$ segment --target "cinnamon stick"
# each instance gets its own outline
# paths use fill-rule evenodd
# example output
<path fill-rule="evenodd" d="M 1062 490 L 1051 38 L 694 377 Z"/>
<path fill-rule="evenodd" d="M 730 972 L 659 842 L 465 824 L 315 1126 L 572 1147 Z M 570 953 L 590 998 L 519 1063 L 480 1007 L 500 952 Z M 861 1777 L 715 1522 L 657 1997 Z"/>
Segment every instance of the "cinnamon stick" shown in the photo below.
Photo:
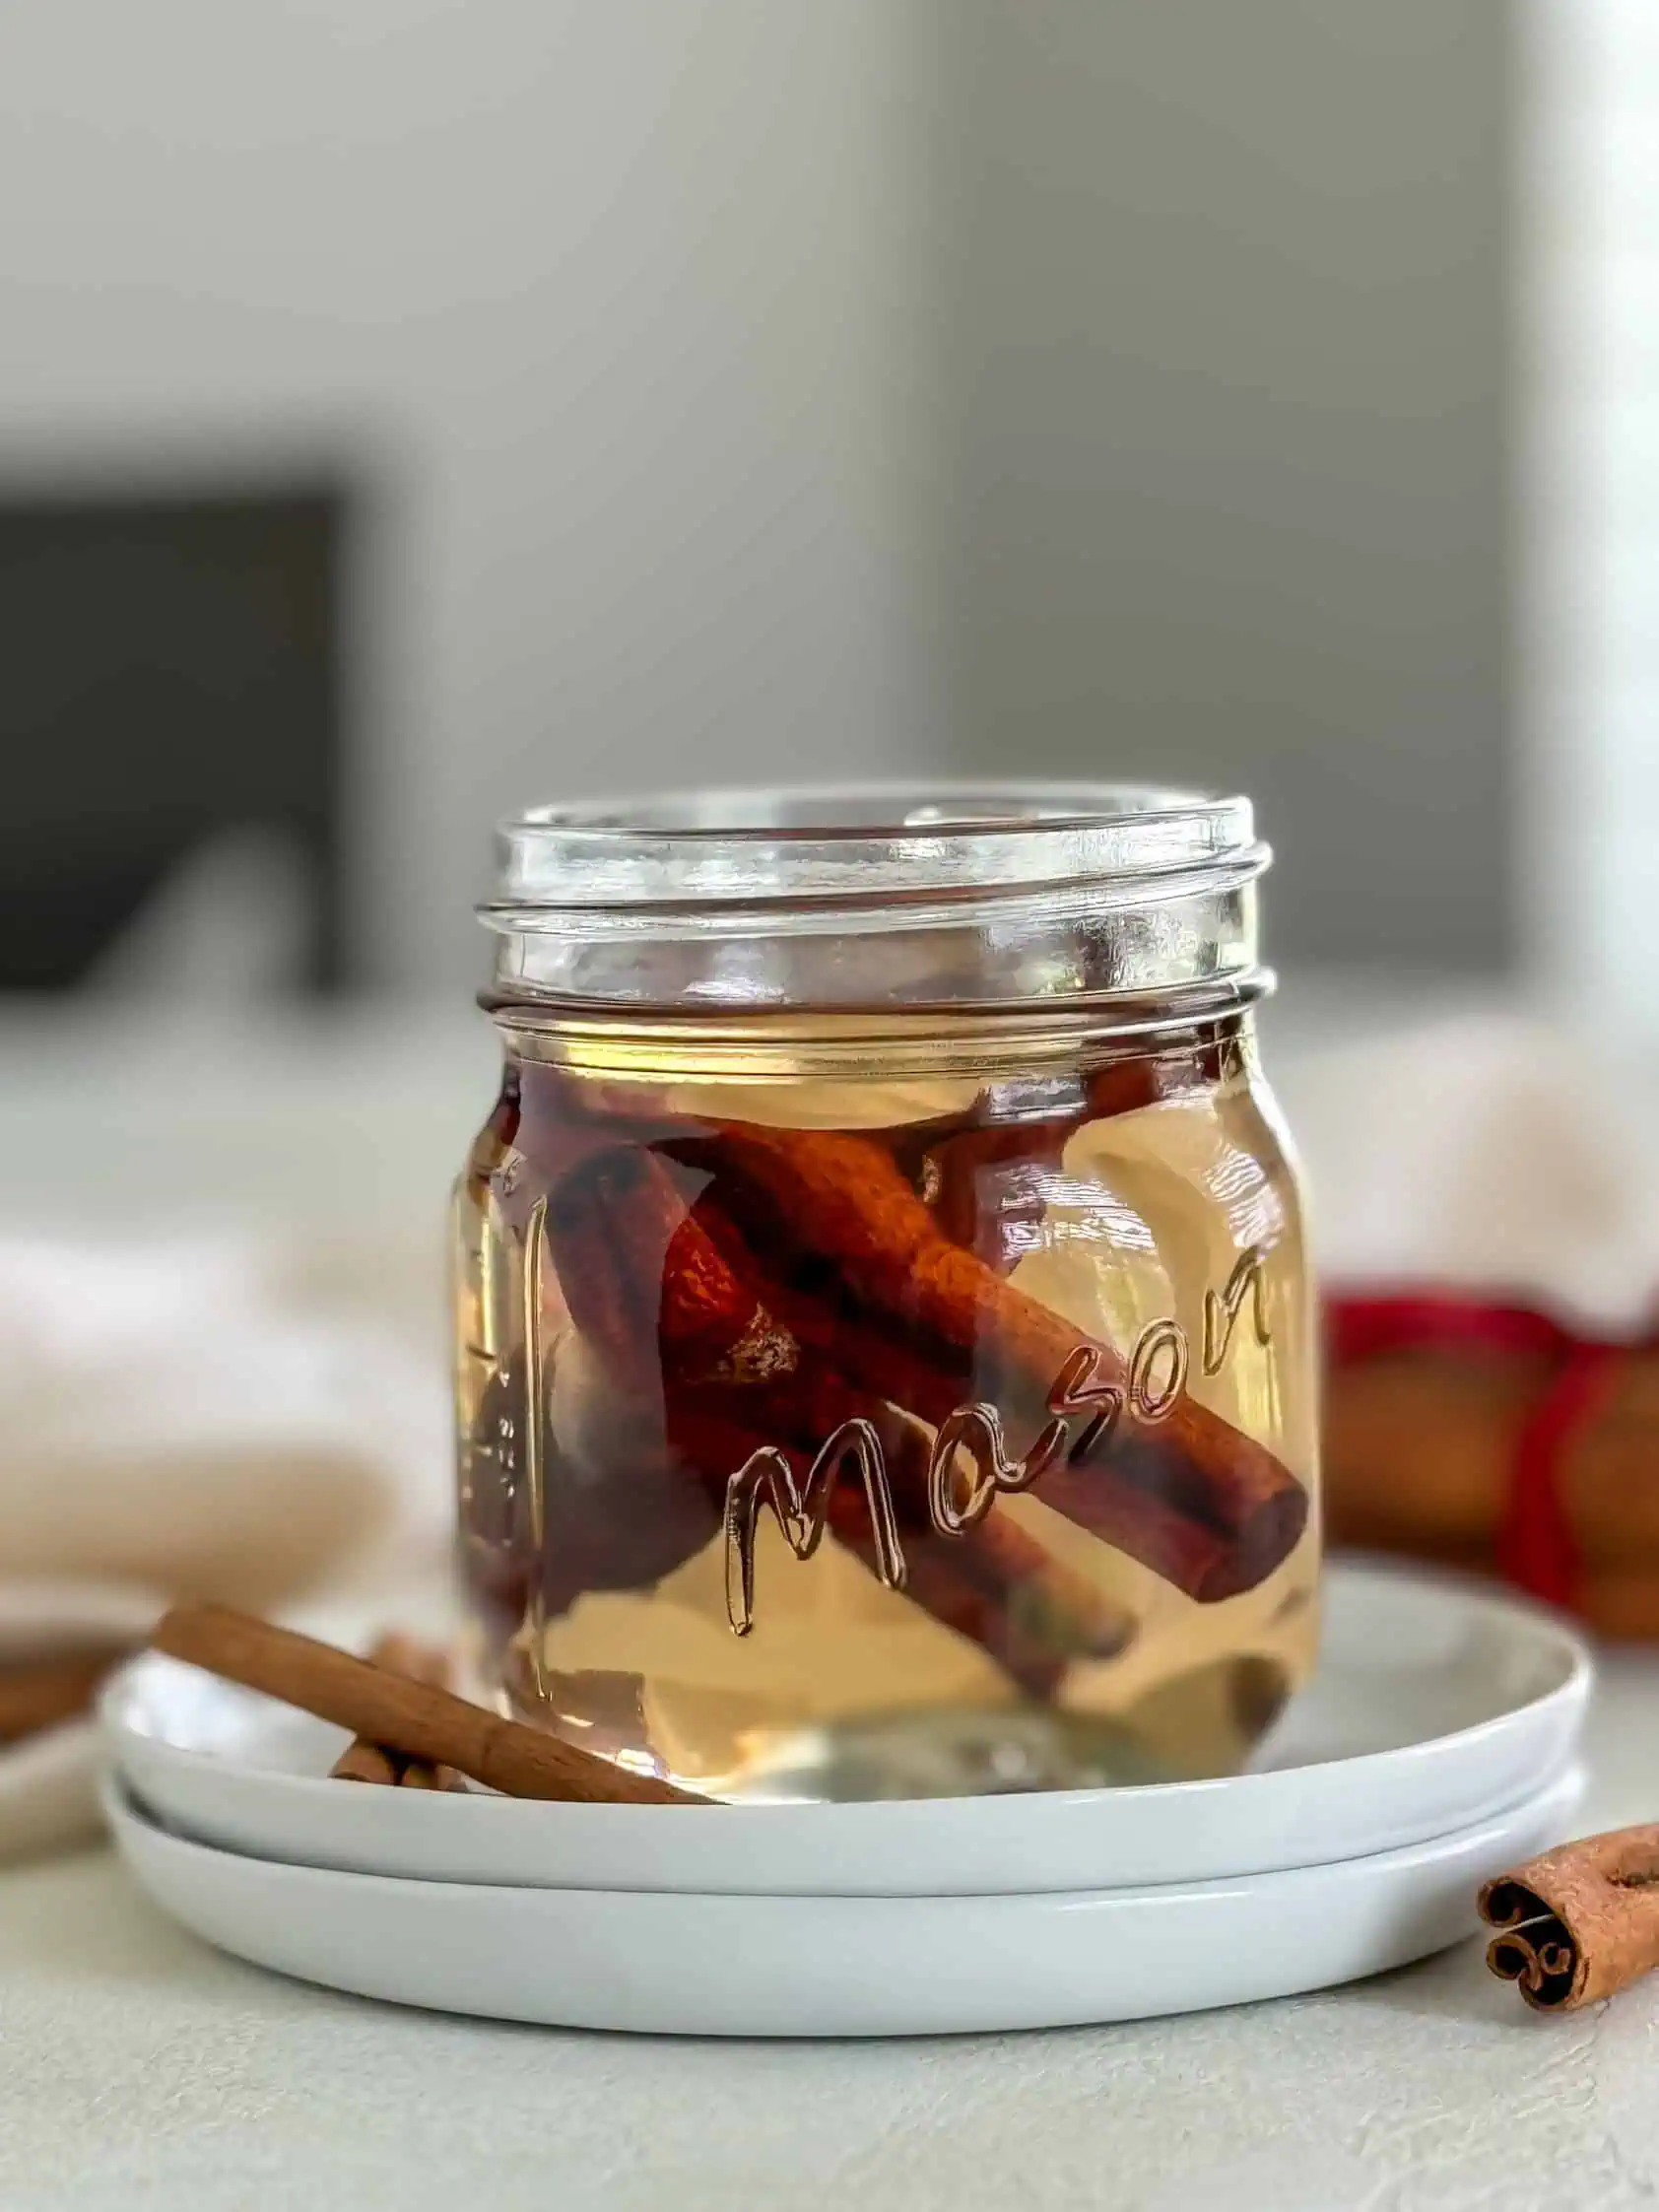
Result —
<path fill-rule="evenodd" d="M 1083 1575 L 1054 1558 L 1011 1518 L 993 1513 L 962 1537 L 943 1537 L 933 1529 L 925 1508 L 925 1473 L 911 1450 L 898 1449 L 892 1426 L 882 1431 L 904 1565 L 903 1593 L 936 1621 L 979 1645 L 1029 1697 L 1046 1700 L 1073 1661 L 1110 1657 L 1121 1651 L 1134 1634 L 1133 1621 Z M 724 1495 L 728 1480 L 764 1445 L 778 1452 L 789 1468 L 798 1496 L 808 1495 L 814 1456 L 805 1448 L 740 1425 L 726 1413 L 693 1407 L 675 1423 L 674 1442 L 691 1472 Z M 874 1573 L 881 1573 L 881 1550 L 864 1490 L 844 1479 L 828 1494 L 827 1524 L 838 1541 Z"/>
<path fill-rule="evenodd" d="M 511 1473 L 473 1482 L 460 1505 L 460 1565 L 474 1601 L 505 1636 L 521 1620 L 537 1582 L 548 1618 L 563 1614 L 585 1592 L 646 1589 L 687 1562 L 714 1536 L 719 1526 L 719 1508 L 663 1455 L 659 1394 L 641 1385 L 625 1390 L 596 1388 L 597 1377 L 562 1361 L 558 1383 L 559 1421 L 543 1420 L 542 1456 L 545 1530 L 549 1537 L 534 1558 L 526 1484 Z M 491 1380 L 476 1418 L 487 1435 L 521 1426 L 525 1407 L 518 1375 L 510 1369 Z M 562 1311 L 550 1326 L 566 1334 L 570 1325 Z"/>
<path fill-rule="evenodd" d="M 714 1174 L 697 1213 L 712 1233 L 721 1212 L 733 1221 L 748 1250 L 774 1265 L 767 1291 L 785 1281 L 779 1316 L 801 1334 L 834 1347 L 859 1379 L 935 1426 L 989 1384 L 1034 1415 L 1080 1349 L 1093 1357 L 1092 1387 L 1126 1389 L 1126 1362 L 948 1240 L 883 1148 L 857 1136 L 727 1122 L 712 1139 L 686 1143 L 686 1157 Z M 1271 1453 L 1184 1392 L 1156 1430 L 1123 1422 L 1084 1468 L 1074 1440 L 1071 1463 L 1044 1476 L 1038 1495 L 1058 1509 L 1207 1603 L 1252 1588 L 1288 1557 L 1307 1524 L 1307 1493 Z"/>
<path fill-rule="evenodd" d="M 565 1179 L 550 1202 L 547 1232 L 573 1323 L 619 1382 L 661 1390 L 665 1441 L 697 1479 L 722 1502 L 728 1480 L 764 1446 L 779 1450 L 804 1494 L 815 1449 L 851 1422 L 867 1421 L 881 1441 L 904 1543 L 908 1595 L 926 1610 L 981 1644 L 1032 1695 L 1046 1695 L 1072 1658 L 1105 1656 L 1123 1647 L 1130 1624 L 1085 1577 L 1065 1568 L 1006 1516 L 991 1515 L 963 1539 L 938 1538 L 927 1515 L 929 1439 L 889 1403 L 850 1387 L 833 1368 L 785 1329 L 739 1277 L 682 1197 L 668 1170 L 649 1153 L 612 1153 Z M 881 1564 L 866 1500 L 857 1488 L 837 1484 L 828 1503 L 829 1525 L 873 1570 Z"/>
<path fill-rule="evenodd" d="M 1073 1354 L 1090 1355 L 1095 1389 L 1124 1388 L 1125 1361 L 1003 1280 L 992 1267 L 946 1237 L 887 1147 L 872 1138 L 737 1123 L 703 1124 L 667 1117 L 633 1095 L 613 1103 L 602 1086 L 576 1086 L 542 1068 L 541 1124 L 567 1116 L 583 1133 L 564 1161 L 592 1156 L 607 1129 L 613 1144 L 652 1145 L 658 1159 L 678 1163 L 709 1186 L 692 1205 L 695 1217 L 745 1288 L 752 1313 L 763 1312 L 861 1388 L 937 1428 L 962 1403 L 1004 1394 L 1034 1425 Z M 1124 1419 L 1109 1440 L 1087 1418 L 1073 1432 L 1070 1462 L 1043 1475 L 1038 1495 L 1061 1511 L 1205 1603 L 1253 1587 L 1290 1555 L 1307 1522 L 1307 1494 L 1273 1454 L 1184 1393 L 1155 1431 Z M 663 1280 L 645 1268 L 642 1304 L 616 1312 L 616 1340 L 637 1327 Z M 1232 1047 L 1220 1039 L 1204 1048 L 1224 1054 Z M 771 1357 L 763 1333 L 758 1356 Z"/>
<path fill-rule="evenodd" d="M 1087 1080 L 1090 1119 L 1098 1119 L 1138 1110 L 1172 1098 L 1193 1096 L 1213 1089 L 1243 1070 L 1244 1054 L 1235 1020 L 1200 1026 L 1177 1039 L 1164 1039 L 1151 1043 L 1149 1048 L 1110 1057 L 1090 1070 Z"/>
<path fill-rule="evenodd" d="M 124 1653 L 106 1648 L 47 1656 L 0 1665 L 0 1745 L 13 1743 L 41 1730 L 75 1718 L 89 1709 L 100 1684 Z"/>
<path fill-rule="evenodd" d="M 455 1770 L 389 1751 L 384 1745 L 359 1735 L 338 1758 L 330 1771 L 331 1777 L 380 1785 L 448 1790 L 462 1786 Z M 426 1644 L 400 1632 L 389 1632 L 378 1639 L 368 1653 L 372 1664 L 410 1679 L 447 1689 L 451 1672 L 449 1654 L 442 1646 Z"/>
<path fill-rule="evenodd" d="M 318 1641 L 218 1605 L 188 1604 L 171 1608 L 152 1635 L 154 1648 L 273 1697 L 407 1756 L 451 1768 L 501 1794 L 534 1799 L 640 1804 L 703 1803 L 707 1801 L 662 1780 L 610 1763 L 524 1724 L 506 1720 L 430 1684 L 417 1683 Z"/>
<path fill-rule="evenodd" d="M 1329 1379 L 1323 1414 L 1324 1462 L 1333 1539 L 1365 1547 L 1476 1545 L 1494 1539 L 1512 1477 L 1515 1451 L 1531 1405 L 1549 1377 L 1546 1363 L 1477 1354 L 1455 1358 L 1437 1353 L 1378 1357 L 1336 1372 Z"/>
<path fill-rule="evenodd" d="M 406 1759 L 395 1785 L 411 1789 L 447 1792 L 464 1787 L 454 1769 L 420 1759 Z"/>
<path fill-rule="evenodd" d="M 612 1148 L 564 1176 L 547 1198 L 546 1230 L 566 1310 L 584 1339 L 598 1351 L 617 1380 L 650 1390 L 664 1374 L 686 1382 L 746 1384 L 795 1376 L 801 1363 L 798 1343 L 766 1311 L 752 1286 L 741 1278 L 695 1221 L 672 1170 L 648 1150 Z"/>
<path fill-rule="evenodd" d="M 1074 1122 L 964 1130 L 944 1140 L 922 1156 L 917 1189 L 945 1237 L 970 1251 L 1003 1275 L 1045 1242 L 1050 1198 L 1059 1173 L 1064 1145 L 1085 1117 L 1080 1115 Z"/>
<path fill-rule="evenodd" d="M 1650 1642 L 1659 1639 L 1659 1565 L 1644 1572 L 1639 1569 L 1628 1572 L 1591 1572 L 1581 1576 L 1573 1593 L 1573 1611 L 1600 1636 L 1611 1641 Z M 1491 1572 L 1493 1562 L 1489 1557 L 1482 1564 Z"/>
<path fill-rule="evenodd" d="M 1487 1963 L 1494 1976 L 1517 1982 L 1523 1999 L 1536 2011 L 1570 2012 L 1611 1995 L 1659 1966 L 1659 1824 L 1609 1832 L 1559 1846 L 1486 1885 L 1479 1897 L 1480 1915 L 1498 1932 L 1488 1948 Z"/>
<path fill-rule="evenodd" d="M 403 1781 L 409 1762 L 385 1747 L 359 1736 L 338 1758 L 330 1771 L 330 1777 L 383 1786 L 397 1786 Z"/>
<path fill-rule="evenodd" d="M 1112 1057 L 1064 1087 L 1074 1094 L 1061 1110 L 1033 1113 L 1027 1107 L 1011 1118 L 1004 1099 L 1011 1086 L 991 1086 L 973 1114 L 921 1135 L 904 1129 L 882 1132 L 900 1166 L 946 1236 L 1003 1274 L 1046 1243 L 1048 1216 L 1067 1143 L 1083 1127 L 1212 1088 L 1225 1076 L 1228 1050 L 1217 1032 Z"/>
<path fill-rule="evenodd" d="M 1509 1499 L 1521 1435 L 1555 1372 L 1548 1359 L 1479 1350 L 1457 1353 L 1439 1350 L 1381 1355 L 1339 1368 L 1329 1377 L 1324 1406 L 1324 1456 L 1333 1538 L 1342 1543 L 1427 1553 L 1461 1545 L 1489 1559 Z M 1558 1472 L 1560 1506 L 1591 1583 L 1606 1577 L 1611 1590 L 1648 1561 L 1659 1574 L 1659 1486 L 1650 1479 L 1659 1433 L 1659 1355 L 1637 1352 L 1620 1366 L 1605 1402 L 1564 1440 Z M 1610 1603 L 1608 1633 L 1659 1636 L 1659 1606 L 1626 1602 L 1628 1592 Z"/>

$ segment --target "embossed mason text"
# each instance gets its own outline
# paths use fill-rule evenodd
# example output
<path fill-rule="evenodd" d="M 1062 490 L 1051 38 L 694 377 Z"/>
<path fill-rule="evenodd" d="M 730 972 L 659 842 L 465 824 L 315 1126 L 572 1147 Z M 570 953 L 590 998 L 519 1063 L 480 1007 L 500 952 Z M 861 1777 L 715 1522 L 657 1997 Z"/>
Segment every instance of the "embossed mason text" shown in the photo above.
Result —
<path fill-rule="evenodd" d="M 1063 1365 L 1046 1396 L 1047 1420 L 1023 1457 L 1011 1457 L 998 1408 L 982 1399 L 957 1407 L 938 1428 L 927 1459 L 927 1521 L 941 1536 L 963 1537 L 983 1519 L 1000 1496 L 1029 1491 L 1058 1463 L 1079 1468 L 1100 1452 L 1123 1422 L 1153 1430 L 1172 1416 L 1186 1388 L 1192 1359 L 1187 1334 L 1172 1318 L 1160 1318 L 1141 1329 L 1126 1364 L 1108 1380 L 1099 1348 L 1081 1344 Z M 767 1444 L 753 1451 L 727 1482 L 724 1510 L 727 1614 L 734 1633 L 747 1636 L 754 1624 L 757 1536 L 763 1509 L 770 1512 L 796 1559 L 813 1558 L 825 1536 L 833 1490 L 844 1479 L 862 1486 L 870 1514 L 872 1566 L 886 1587 L 903 1588 L 906 1569 L 884 1444 L 874 1423 L 861 1417 L 843 1422 L 815 1452 L 803 1475 L 782 1447 Z M 1263 1276 L 1267 1248 L 1254 1245 L 1241 1254 L 1224 1289 L 1205 1293 L 1202 1374 L 1219 1374 L 1247 1305 L 1258 1344 L 1270 1343 Z"/>

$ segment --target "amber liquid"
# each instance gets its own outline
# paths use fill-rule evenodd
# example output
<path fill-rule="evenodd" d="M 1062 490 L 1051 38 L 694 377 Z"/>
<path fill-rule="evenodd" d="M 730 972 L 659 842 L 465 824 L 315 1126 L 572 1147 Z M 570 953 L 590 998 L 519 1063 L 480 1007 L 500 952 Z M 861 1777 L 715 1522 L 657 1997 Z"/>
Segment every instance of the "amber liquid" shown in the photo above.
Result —
<path fill-rule="evenodd" d="M 457 1187 L 457 1390 L 461 1555 L 484 1676 L 508 1709 L 612 1758 L 722 1795 L 873 1797 L 1138 1781 L 1235 1771 L 1270 1726 L 1314 1655 L 1317 1563 L 1315 1362 L 1295 1187 L 1239 1023 L 993 1076 L 889 1064 L 876 1074 L 823 1071 L 808 1048 L 775 1078 L 648 1045 L 514 1032 L 503 1093 Z"/>

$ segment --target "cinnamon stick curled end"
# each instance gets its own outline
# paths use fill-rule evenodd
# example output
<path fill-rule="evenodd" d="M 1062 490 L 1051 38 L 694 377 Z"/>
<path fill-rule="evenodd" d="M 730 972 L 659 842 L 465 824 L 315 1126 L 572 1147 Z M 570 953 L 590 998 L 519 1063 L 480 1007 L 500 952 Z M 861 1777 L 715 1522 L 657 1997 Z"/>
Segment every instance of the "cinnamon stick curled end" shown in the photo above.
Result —
<path fill-rule="evenodd" d="M 1478 1900 L 1482 1919 L 1498 1931 L 1486 1951 L 1491 1973 L 1517 1983 L 1525 2003 L 1539 2012 L 1570 2012 L 1610 1996 L 1659 1966 L 1659 1824 L 1602 1834 L 1562 1845 L 1485 1885 Z"/>
<path fill-rule="evenodd" d="M 1500 1978 L 1517 1982 L 1524 2001 L 1536 2010 L 1568 2010 L 1583 1999 L 1574 1996 L 1574 1985 L 1583 1979 L 1583 1959 L 1567 1928 L 1538 1896 L 1510 1878 L 1487 1886 L 1481 1897 L 1482 1916 L 1501 1931 L 1487 1947 L 1488 1970 Z"/>

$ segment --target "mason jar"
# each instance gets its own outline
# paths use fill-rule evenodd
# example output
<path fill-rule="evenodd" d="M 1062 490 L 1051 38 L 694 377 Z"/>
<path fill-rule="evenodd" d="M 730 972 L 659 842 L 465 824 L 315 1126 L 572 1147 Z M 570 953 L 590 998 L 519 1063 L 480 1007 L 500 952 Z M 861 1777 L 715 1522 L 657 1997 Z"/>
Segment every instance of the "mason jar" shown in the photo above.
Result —
<path fill-rule="evenodd" d="M 1235 1770 L 1312 1661 L 1318 1574 L 1316 1350 L 1294 1164 L 1258 1063 L 1252 1010 L 1273 980 L 1257 960 L 1256 883 L 1268 860 L 1247 801 L 1151 789 L 1011 785 L 991 790 L 812 789 L 539 808 L 502 827 L 496 898 L 482 910 L 498 943 L 487 1007 L 502 1037 L 502 1086 L 459 1178 L 455 1207 L 460 1561 L 480 1671 L 500 1708 L 616 1761 L 719 1796 L 852 1798 L 1120 1783 Z"/>

